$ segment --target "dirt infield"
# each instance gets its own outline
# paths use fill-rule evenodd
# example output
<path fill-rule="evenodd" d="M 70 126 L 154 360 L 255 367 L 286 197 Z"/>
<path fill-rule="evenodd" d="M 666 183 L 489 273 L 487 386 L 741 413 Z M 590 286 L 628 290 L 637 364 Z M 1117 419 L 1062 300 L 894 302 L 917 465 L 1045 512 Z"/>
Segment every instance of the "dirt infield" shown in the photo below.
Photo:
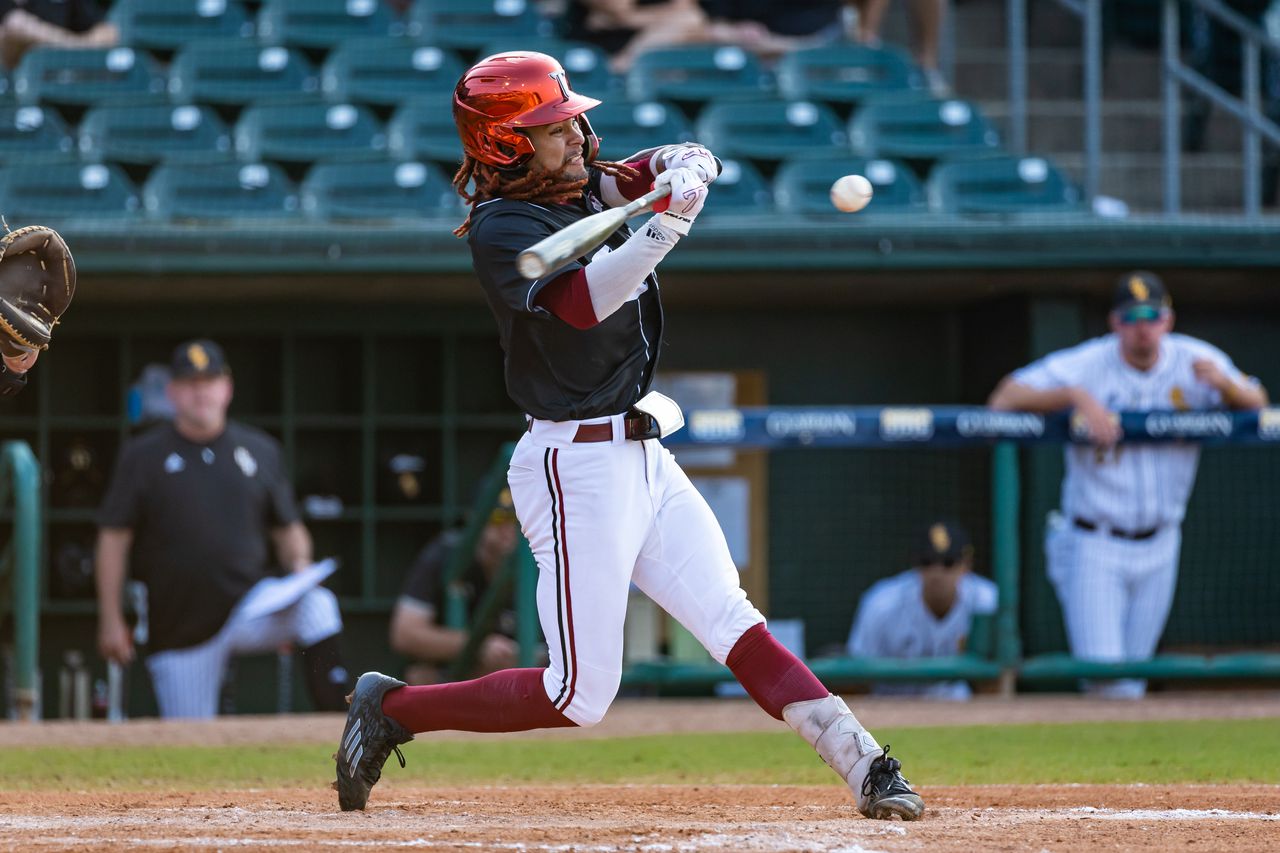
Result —
<path fill-rule="evenodd" d="M 846 791 L 836 786 L 582 786 L 415 789 L 390 783 L 378 788 L 367 812 L 342 814 L 329 790 L 232 792 L 192 794 L 44 794 L 7 797 L 0 807 L 0 848 L 9 850 L 226 849 L 322 850 L 356 848 L 474 851 L 821 851 L 1128 850 L 1230 851 L 1280 849 L 1280 789 L 1270 786 L 987 786 L 922 789 L 930 807 L 924 820 L 914 823 L 868 821 L 857 817 Z"/>

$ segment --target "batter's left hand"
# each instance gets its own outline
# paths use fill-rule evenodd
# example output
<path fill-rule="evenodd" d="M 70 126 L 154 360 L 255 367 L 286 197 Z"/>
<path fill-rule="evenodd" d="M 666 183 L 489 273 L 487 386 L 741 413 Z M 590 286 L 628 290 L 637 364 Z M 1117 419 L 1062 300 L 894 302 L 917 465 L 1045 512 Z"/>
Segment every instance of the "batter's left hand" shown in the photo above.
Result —
<path fill-rule="evenodd" d="M 1233 384 L 1215 361 L 1207 358 L 1201 358 L 1193 361 L 1192 366 L 1195 377 L 1200 382 L 1225 393 Z"/>
<path fill-rule="evenodd" d="M 688 168 L 694 171 L 704 184 L 711 184 L 718 177 L 719 171 L 715 158 L 708 149 L 696 143 L 684 143 L 664 147 L 654 154 L 650 162 L 651 171 L 656 175 L 668 170 Z"/>

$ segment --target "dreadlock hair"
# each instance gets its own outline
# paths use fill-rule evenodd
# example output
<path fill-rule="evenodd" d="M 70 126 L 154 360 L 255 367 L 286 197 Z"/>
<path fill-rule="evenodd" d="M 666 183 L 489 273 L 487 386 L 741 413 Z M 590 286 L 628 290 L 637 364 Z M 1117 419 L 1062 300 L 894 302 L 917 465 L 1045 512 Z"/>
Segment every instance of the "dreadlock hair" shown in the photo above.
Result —
<path fill-rule="evenodd" d="M 516 169 L 501 169 L 479 161 L 469 155 L 464 155 L 463 161 L 451 182 L 457 192 L 470 206 L 497 197 L 548 204 L 564 204 L 573 202 L 587 183 L 587 179 L 565 179 L 554 173 L 523 166 Z M 633 179 L 640 173 L 631 166 L 617 162 L 594 160 L 589 167 L 616 178 Z M 468 234 L 471 224 L 471 212 L 453 233 L 457 238 Z M 468 184 L 473 182 L 473 188 L 468 192 Z"/>

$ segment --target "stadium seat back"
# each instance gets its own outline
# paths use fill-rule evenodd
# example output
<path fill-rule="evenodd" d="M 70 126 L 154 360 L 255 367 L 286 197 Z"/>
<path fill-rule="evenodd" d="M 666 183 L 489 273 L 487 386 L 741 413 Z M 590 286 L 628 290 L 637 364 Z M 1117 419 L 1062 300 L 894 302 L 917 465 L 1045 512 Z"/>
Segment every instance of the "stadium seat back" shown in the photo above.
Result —
<path fill-rule="evenodd" d="M 697 139 L 721 156 L 767 160 L 779 160 L 800 153 L 818 154 L 848 152 L 848 139 L 844 127 L 830 107 L 814 101 L 788 101 L 771 98 L 745 101 L 722 101 L 709 104 L 703 111 L 697 123 Z"/>
<path fill-rule="evenodd" d="M 297 217 L 299 206 L 296 191 L 281 168 L 272 164 L 225 163 L 206 165 L 164 164 L 153 171 L 143 188 L 143 204 L 147 214 L 156 219 L 211 221 L 238 219 L 276 219 Z"/>
<path fill-rule="evenodd" d="M 771 90 L 771 80 L 754 56 L 742 48 L 732 45 L 704 45 L 656 49 L 643 53 L 635 61 L 627 75 L 626 86 L 628 96 L 635 101 L 660 99 L 682 102 L 703 102 L 736 97 L 757 97 Z"/>
<path fill-rule="evenodd" d="M 98 107 L 90 109 L 80 121 L 78 142 L 81 154 L 86 160 L 147 164 L 163 161 L 204 162 L 228 159 L 232 153 L 231 136 L 225 124 L 210 107 L 187 105 L 174 106 L 161 104 L 135 107 Z"/>
<path fill-rule="evenodd" d="M 31 105 L 22 106 L 11 104 L 0 106 L 0 163 L 12 164 L 55 159 L 73 159 L 75 152 L 74 140 L 65 124 L 57 112 L 49 108 Z"/>
<path fill-rule="evenodd" d="M 494 41 L 510 39 L 523 40 L 525 50 L 539 50 L 537 39 L 551 35 L 550 23 L 541 19 L 532 0 L 416 0 L 409 13 L 407 29 L 409 36 L 443 46 L 477 50 Z"/>
<path fill-rule="evenodd" d="M 899 50 L 888 47 L 875 48 L 852 44 L 842 44 L 791 51 L 780 59 L 777 72 L 777 84 L 782 95 L 791 100 L 815 100 L 832 103 L 859 103 L 869 96 L 889 93 L 925 92 L 924 78 L 918 68 Z"/>
<path fill-rule="evenodd" d="M 321 72 L 321 90 L 329 100 L 387 105 L 396 104 L 429 91 L 450 92 L 465 69 L 460 59 L 451 52 L 436 46 L 425 45 L 406 39 L 358 39 L 344 43 L 330 54 Z"/>
<path fill-rule="evenodd" d="M 257 19 L 257 34 L 262 43 L 311 48 L 329 48 L 354 38 L 373 38 L 405 35 L 405 25 L 382 0 L 267 0 L 259 11 Z"/>
<path fill-rule="evenodd" d="M 608 54 L 597 46 L 584 42 L 555 39 L 539 39 L 533 49 L 554 57 L 564 66 L 572 90 L 585 95 L 604 99 L 610 92 L 621 92 L 624 81 L 609 70 Z M 505 52 L 531 49 L 528 40 L 502 39 L 485 44 L 477 54 L 482 57 Z"/>
<path fill-rule="evenodd" d="M 214 38 L 252 38 L 254 27 L 242 3 L 237 0 L 117 0 L 110 13 L 110 19 L 119 29 L 122 44 L 144 49 L 175 50 L 194 40 Z"/>
<path fill-rule="evenodd" d="M 174 102 L 240 105 L 252 103 L 316 100 L 319 96 L 319 78 L 310 61 L 299 50 L 278 46 L 262 46 L 252 42 L 236 40 L 216 40 L 191 43 L 177 54 L 170 68 L 169 93 Z"/>
<path fill-rule="evenodd" d="M 61 104 L 81 106 L 103 103 L 138 103 L 163 99 L 165 88 L 164 76 L 150 56 L 128 47 L 81 49 L 66 49 L 42 47 L 30 50 L 23 57 L 13 75 L 14 93 L 20 102 L 28 104 Z"/>
<path fill-rule="evenodd" d="M 998 134 L 976 105 L 963 100 L 949 99 L 945 100 L 877 100 L 861 107 L 850 120 L 849 135 L 854 152 L 868 157 L 937 158 L 969 154 L 994 153 L 999 146 Z"/>
<path fill-rule="evenodd" d="M 769 185 L 758 170 L 748 161 L 722 157 L 722 171 L 708 194 L 701 218 L 763 213 L 772 210 L 772 200 Z"/>
<path fill-rule="evenodd" d="M 245 162 L 254 162 L 262 159 L 291 162 L 308 162 L 326 160 L 358 161 L 384 157 L 386 148 L 386 134 L 380 123 L 366 106 L 347 104 L 288 104 L 284 105 L 256 105 L 245 109 L 236 125 L 234 134 L 236 155 Z"/>
<path fill-rule="evenodd" d="M 318 164 L 311 169 L 301 187 L 300 198 L 302 211 L 310 217 L 338 220 L 376 220 L 429 218 L 447 216 L 461 219 L 461 201 L 448 179 L 434 165 L 417 161 L 346 164 Z"/>
<path fill-rule="evenodd" d="M 44 163 L 37 169 L 0 168 L 0 208 L 11 225 L 39 222 L 47 224 L 76 219 L 117 219 L 137 216 L 140 210 L 139 198 L 135 188 L 118 165 L 63 163 Z"/>
<path fill-rule="evenodd" d="M 439 93 L 433 96 L 416 98 L 407 102 L 396 111 L 387 125 L 388 150 L 394 158 L 406 160 L 431 160 L 455 169 L 461 162 L 463 152 L 457 130 L 452 118 L 451 103 L 447 95 Z"/>
<path fill-rule="evenodd" d="M 1066 212 L 1082 210 L 1081 197 L 1077 188 L 1048 160 L 1038 157 L 999 157 L 983 160 L 944 162 L 934 167 L 926 186 L 929 205 L 934 212 L 966 214 L 995 214 L 1021 212 Z"/>
<path fill-rule="evenodd" d="M 925 209 L 925 197 L 920 183 L 910 168 L 901 162 L 882 159 L 869 159 L 846 155 L 841 157 L 801 158 L 790 160 L 780 166 L 773 180 L 774 202 L 780 211 L 797 214 L 840 214 L 830 200 L 830 188 L 837 179 L 845 175 L 855 174 L 864 175 L 873 186 L 873 200 L 858 216 L 877 215 L 887 213 L 919 213 Z"/>
<path fill-rule="evenodd" d="M 601 158 L 607 160 L 621 160 L 633 153 L 661 144 L 693 140 L 694 136 L 692 128 L 682 112 L 672 104 L 655 101 L 634 103 L 619 98 L 606 101 L 587 113 L 593 129 L 601 141 Z"/>

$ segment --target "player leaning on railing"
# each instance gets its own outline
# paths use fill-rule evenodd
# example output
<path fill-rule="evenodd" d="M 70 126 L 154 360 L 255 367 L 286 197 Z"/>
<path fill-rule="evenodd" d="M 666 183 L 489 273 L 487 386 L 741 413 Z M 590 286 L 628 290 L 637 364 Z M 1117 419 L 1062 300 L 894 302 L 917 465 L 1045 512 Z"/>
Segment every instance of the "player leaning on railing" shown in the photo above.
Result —
<path fill-rule="evenodd" d="M 486 58 L 465 74 L 456 89 L 454 113 L 467 157 L 457 183 L 474 182 L 467 230 L 476 271 L 499 327 L 509 395 L 529 415 L 529 426 L 514 452 L 508 477 L 517 515 L 539 565 L 537 602 L 551 662 L 546 668 L 510 669 L 458 684 L 409 687 L 380 673 L 366 673 L 358 682 L 337 756 L 337 788 L 342 809 L 362 809 L 389 753 L 417 733 L 448 729 L 496 732 L 595 724 L 601 720 L 621 684 L 624 611 L 632 582 L 678 619 L 771 715 L 790 724 L 848 784 L 868 817 L 917 819 L 925 808 L 888 755 L 841 701 L 771 635 L 761 614 L 748 601 L 714 514 L 658 439 L 684 423 L 675 402 L 649 391 L 662 342 L 663 316 L 655 265 L 690 232 L 715 177 L 714 157 L 696 145 L 669 146 L 630 159 L 626 166 L 594 164 L 598 143 L 583 113 L 600 103 L 572 92 L 562 67 L 552 58 L 538 53 L 508 53 Z M 595 252 L 531 283 L 517 272 L 516 256 L 532 244 L 608 205 L 616 206 L 647 192 L 655 182 L 672 188 L 670 208 L 655 215 L 634 235 L 623 225 Z"/>

